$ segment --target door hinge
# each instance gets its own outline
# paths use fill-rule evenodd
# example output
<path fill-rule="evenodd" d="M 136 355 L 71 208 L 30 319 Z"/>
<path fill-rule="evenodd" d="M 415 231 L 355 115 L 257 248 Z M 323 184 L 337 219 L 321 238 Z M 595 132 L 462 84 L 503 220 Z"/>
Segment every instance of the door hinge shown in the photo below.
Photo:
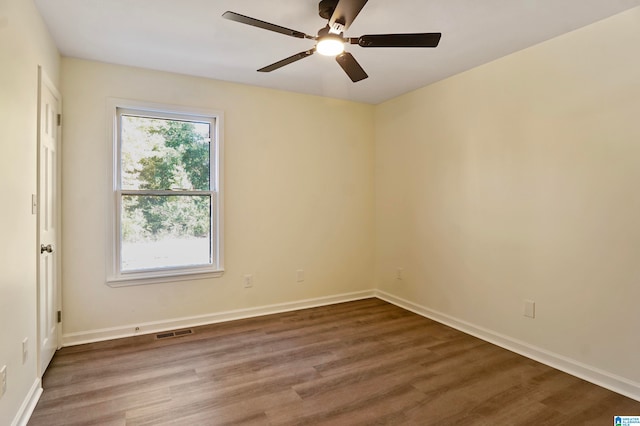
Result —
<path fill-rule="evenodd" d="M 57 126 L 61 126 L 61 114 L 57 114 Z"/>
<path fill-rule="evenodd" d="M 59 311 L 61 310 L 57 311 L 57 322 L 60 323 L 61 323 L 61 311 Z"/>

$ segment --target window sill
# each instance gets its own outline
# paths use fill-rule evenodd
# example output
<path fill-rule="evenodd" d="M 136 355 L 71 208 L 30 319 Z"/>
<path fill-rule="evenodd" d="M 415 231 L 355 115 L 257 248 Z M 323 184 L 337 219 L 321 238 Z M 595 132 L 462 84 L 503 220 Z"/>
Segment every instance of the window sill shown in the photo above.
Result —
<path fill-rule="evenodd" d="M 122 287 L 155 284 L 183 281 L 204 279 L 221 277 L 224 273 L 224 269 L 219 270 L 197 271 L 185 271 L 179 272 L 173 271 L 169 274 L 148 274 L 132 276 L 117 277 L 111 277 L 107 279 L 106 284 L 113 288 Z"/>

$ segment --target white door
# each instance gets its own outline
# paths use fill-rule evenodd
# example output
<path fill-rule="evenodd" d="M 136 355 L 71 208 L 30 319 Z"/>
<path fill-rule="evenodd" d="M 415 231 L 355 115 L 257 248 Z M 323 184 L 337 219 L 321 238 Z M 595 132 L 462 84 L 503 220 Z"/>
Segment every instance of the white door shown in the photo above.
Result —
<path fill-rule="evenodd" d="M 39 376 L 43 375 L 55 352 L 58 348 L 59 334 L 58 314 L 60 293 L 58 288 L 60 273 L 58 234 L 60 220 L 59 197 L 59 153 L 61 97 L 56 89 L 40 68 L 39 76 L 38 157 L 38 248 L 39 255 L 38 288 L 38 332 Z"/>

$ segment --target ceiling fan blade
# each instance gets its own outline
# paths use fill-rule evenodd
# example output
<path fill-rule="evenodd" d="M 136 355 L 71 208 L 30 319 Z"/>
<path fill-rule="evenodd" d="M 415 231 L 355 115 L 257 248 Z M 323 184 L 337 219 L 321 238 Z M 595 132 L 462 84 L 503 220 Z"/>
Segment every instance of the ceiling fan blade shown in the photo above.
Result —
<path fill-rule="evenodd" d="M 351 25 L 368 0 L 339 0 L 339 1 L 329 21 L 329 27 L 333 29 L 337 33 L 341 33 L 347 30 Z"/>
<path fill-rule="evenodd" d="M 270 72 L 292 63 L 310 56 L 315 53 L 315 48 L 314 48 L 307 51 L 301 52 L 282 60 L 257 70 L 259 72 Z"/>
<path fill-rule="evenodd" d="M 350 39 L 352 42 L 356 40 L 361 47 L 437 47 L 441 38 L 441 33 L 407 33 L 405 34 L 388 34 L 364 35 L 357 39 Z"/>
<path fill-rule="evenodd" d="M 356 60 L 349 52 L 344 52 L 336 56 L 336 60 L 338 63 L 354 83 L 362 80 L 368 78 L 368 76 L 364 70 Z"/>
<path fill-rule="evenodd" d="M 313 37 L 301 32 L 277 25 L 239 14 L 231 11 L 227 11 L 222 16 L 223 18 L 238 22 L 260 28 L 275 32 L 297 38 L 301 38 L 316 39 Z"/>

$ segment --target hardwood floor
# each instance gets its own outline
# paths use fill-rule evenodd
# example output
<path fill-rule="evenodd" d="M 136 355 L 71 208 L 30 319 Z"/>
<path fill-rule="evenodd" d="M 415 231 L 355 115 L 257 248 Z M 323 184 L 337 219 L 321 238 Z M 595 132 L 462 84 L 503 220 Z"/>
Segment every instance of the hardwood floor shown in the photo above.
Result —
<path fill-rule="evenodd" d="M 195 328 L 193 335 L 159 340 L 151 335 L 65 348 L 56 354 L 44 378 L 44 392 L 28 425 L 114 425 L 481 425 L 613 425 L 613 415 L 640 415 L 640 403 L 457 331 L 377 299 L 353 302 Z"/>

